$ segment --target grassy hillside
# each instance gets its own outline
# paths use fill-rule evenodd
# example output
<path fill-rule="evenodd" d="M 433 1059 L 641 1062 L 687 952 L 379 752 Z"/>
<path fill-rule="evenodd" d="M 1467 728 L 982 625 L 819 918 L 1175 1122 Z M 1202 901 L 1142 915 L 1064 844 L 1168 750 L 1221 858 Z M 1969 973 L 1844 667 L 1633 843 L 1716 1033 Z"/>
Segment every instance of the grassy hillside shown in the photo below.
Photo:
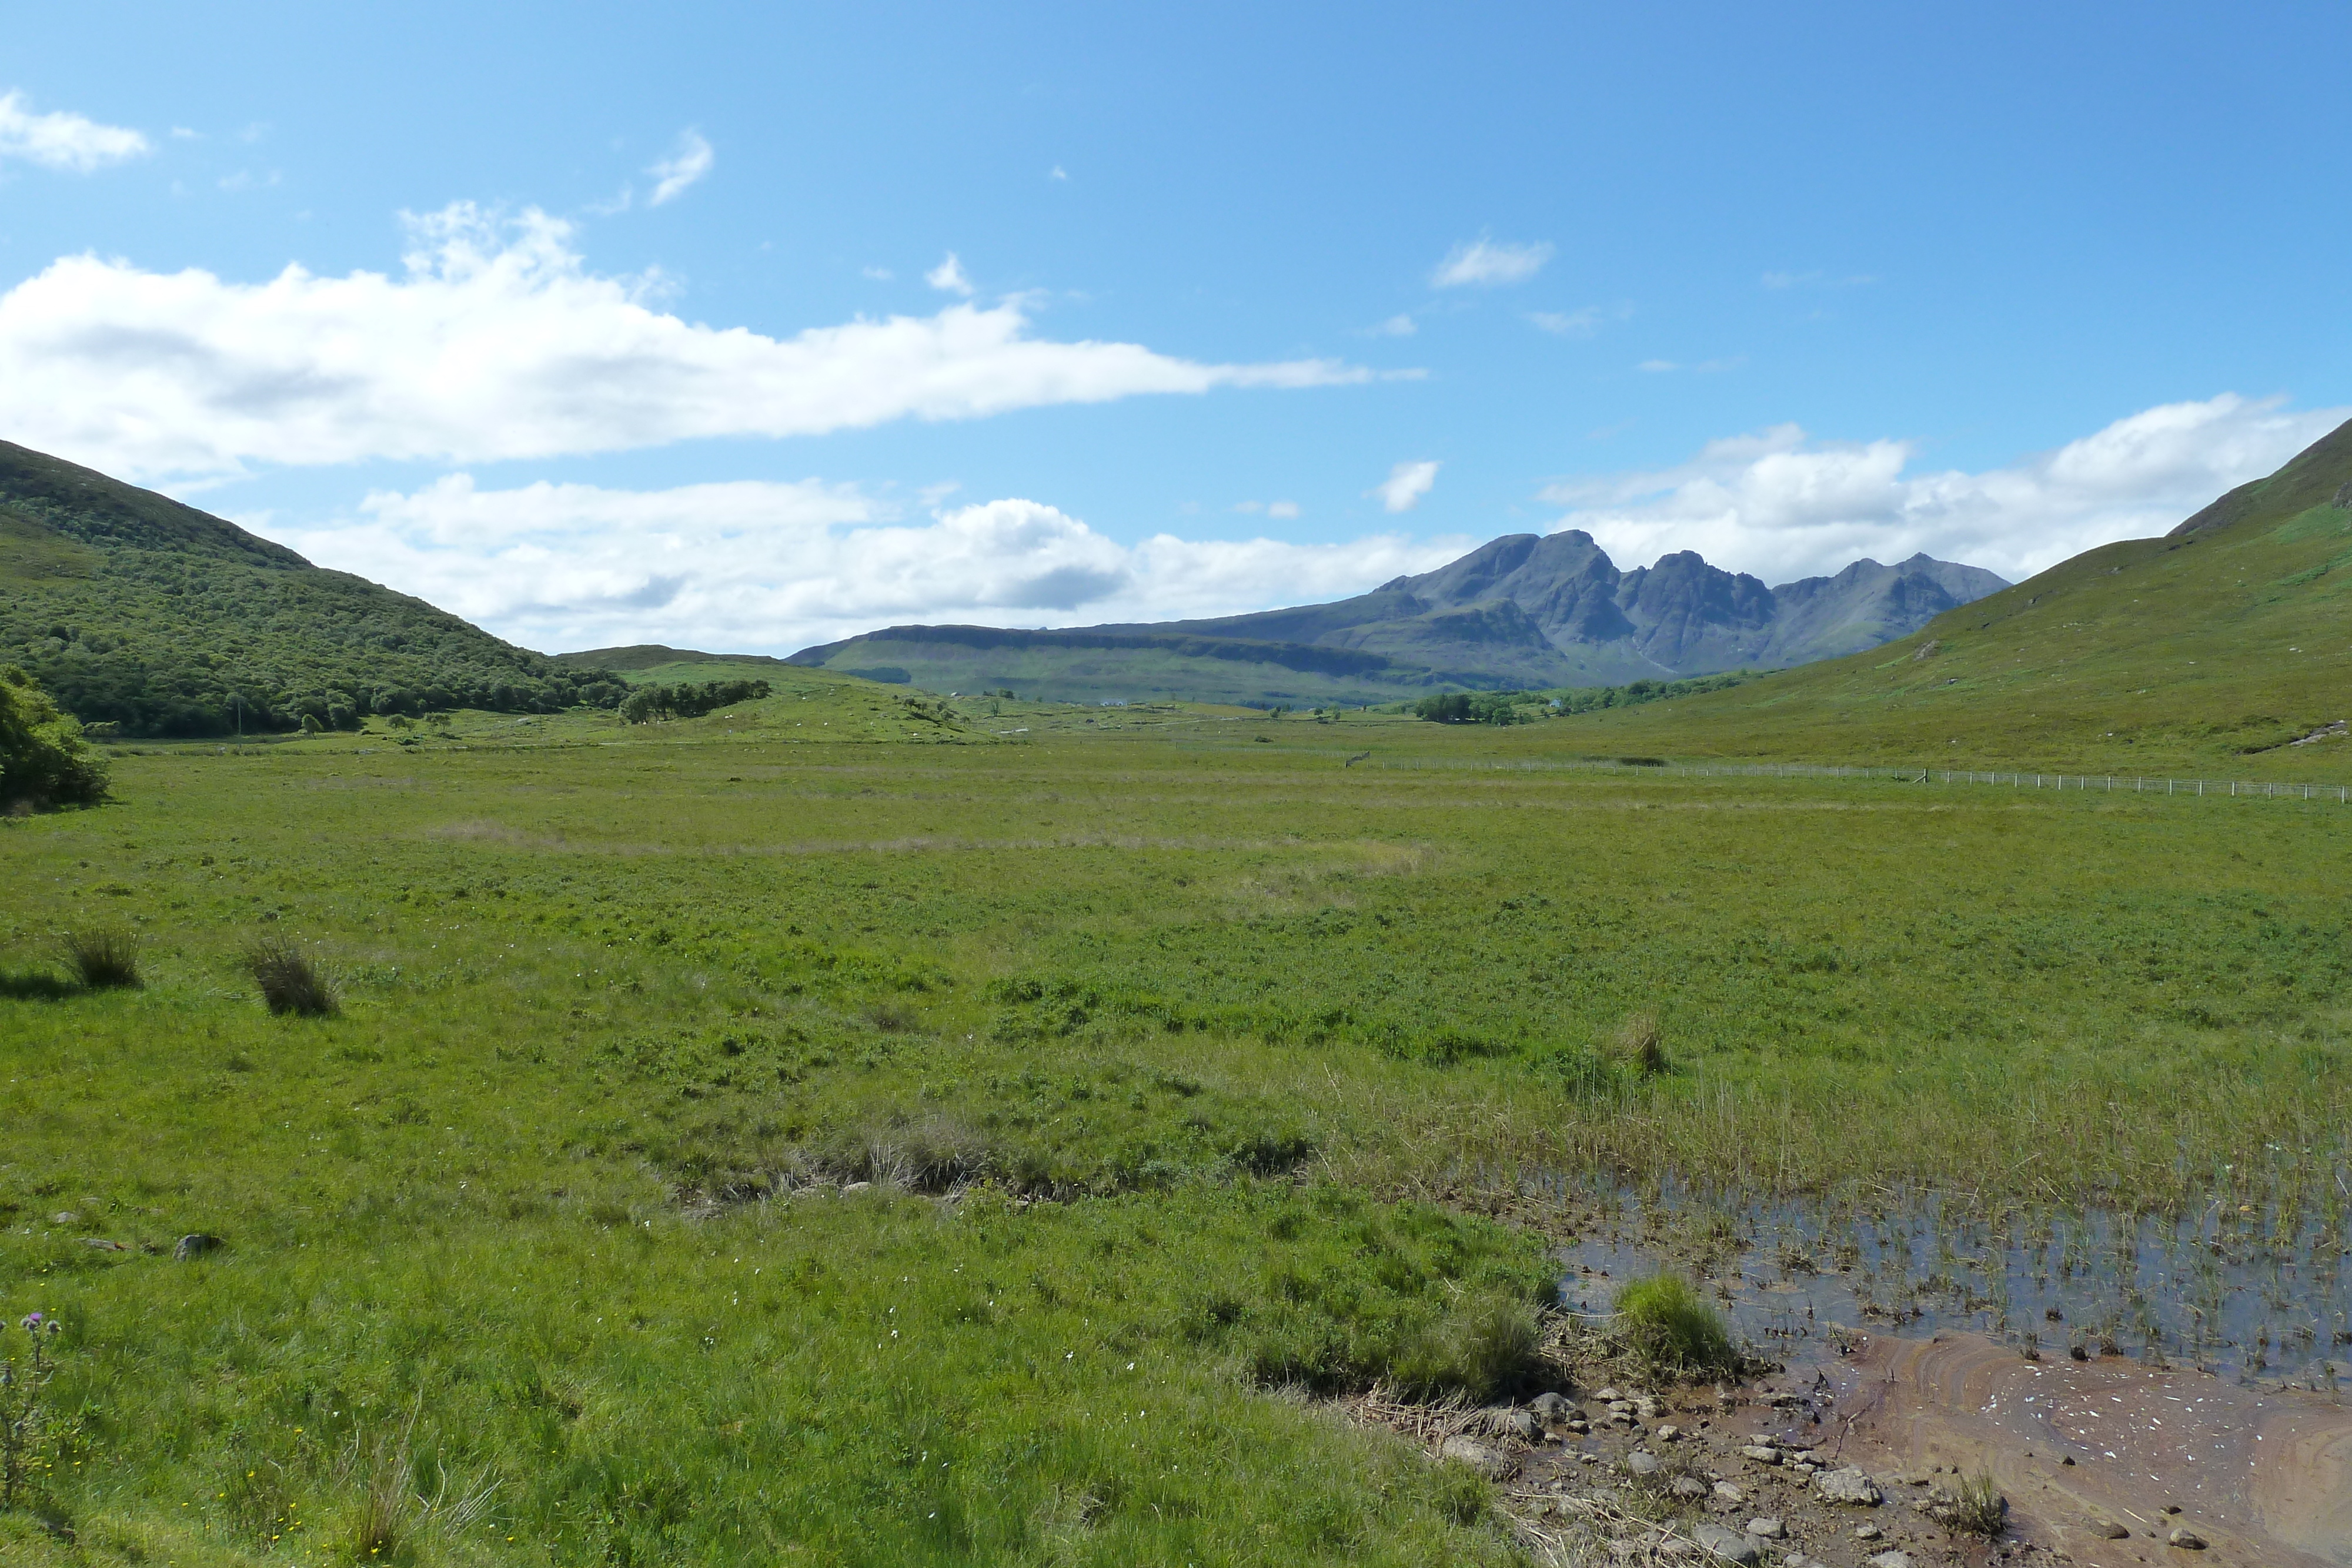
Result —
<path fill-rule="evenodd" d="M 2110 772 L 2222 768 L 2284 777 L 2352 778 L 2352 746 L 2339 735 L 2295 747 L 2288 745 L 2352 716 L 2352 436 L 2348 423 L 2266 479 L 2240 487 L 2164 538 L 2123 542 L 2084 553 L 2021 584 L 1941 616 L 1913 635 L 1860 655 L 1772 674 L 1713 695 L 1564 720 L 1555 733 L 1597 750 L 1983 767 L 2021 765 Z"/>
<path fill-rule="evenodd" d="M 67 709 L 87 723 L 110 723 L 129 736 L 205 736 L 294 728 L 306 716 L 340 728 L 365 715 L 470 707 L 511 712 L 550 712 L 581 700 L 612 699 L 618 688 L 594 671 L 568 668 L 494 638 L 451 614 L 348 574 L 323 570 L 218 517 L 55 458 L 0 441 L 0 659 L 31 670 Z"/>

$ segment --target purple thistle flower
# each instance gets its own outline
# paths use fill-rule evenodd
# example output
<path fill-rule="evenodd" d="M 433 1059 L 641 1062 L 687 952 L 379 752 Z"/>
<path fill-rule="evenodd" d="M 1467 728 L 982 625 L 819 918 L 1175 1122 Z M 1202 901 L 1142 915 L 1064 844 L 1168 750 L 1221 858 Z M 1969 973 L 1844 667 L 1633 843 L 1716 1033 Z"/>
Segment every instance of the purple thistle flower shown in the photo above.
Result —
<path fill-rule="evenodd" d="M 28 1332 L 37 1333 L 45 1320 L 45 1313 L 36 1311 L 22 1320 L 21 1326 Z"/>

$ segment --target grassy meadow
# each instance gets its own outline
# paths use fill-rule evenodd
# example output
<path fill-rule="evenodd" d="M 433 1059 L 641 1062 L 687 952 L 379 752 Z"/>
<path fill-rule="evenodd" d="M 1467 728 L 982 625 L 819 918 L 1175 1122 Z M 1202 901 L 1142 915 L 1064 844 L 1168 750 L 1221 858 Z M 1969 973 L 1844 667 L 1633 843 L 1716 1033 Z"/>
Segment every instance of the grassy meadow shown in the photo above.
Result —
<path fill-rule="evenodd" d="M 1511 1389 L 1552 1289 L 1545 1205 L 1575 1186 L 1676 1182 L 1722 1196 L 1954 1190 L 2046 1207 L 2245 1205 L 2283 1225 L 2342 1204 L 2352 1103 L 2352 953 L 2342 895 L 2352 810 L 2308 804 L 1402 764 L 1574 758 L 1571 722 L 1476 731 L 1360 714 L 1328 724 L 1203 710 L 957 701 L 772 667 L 776 695 L 699 720 L 634 727 L 592 714 L 118 754 L 114 805 L 0 822 L 1 1312 L 54 1312 L 68 1326 L 31 1506 L 0 1515 L 0 1557 L 13 1563 L 1507 1563 L 1515 1552 L 1476 1480 L 1340 1420 L 1317 1396 L 1370 1384 L 1484 1397 Z M 332 1017 L 273 1016 L 245 962 L 272 937 L 317 954 L 340 987 Z M 68 982 L 55 934 L 120 926 L 139 934 L 143 985 L 93 991 Z M 171 1244 L 193 1232 L 226 1245 L 178 1262 Z"/>

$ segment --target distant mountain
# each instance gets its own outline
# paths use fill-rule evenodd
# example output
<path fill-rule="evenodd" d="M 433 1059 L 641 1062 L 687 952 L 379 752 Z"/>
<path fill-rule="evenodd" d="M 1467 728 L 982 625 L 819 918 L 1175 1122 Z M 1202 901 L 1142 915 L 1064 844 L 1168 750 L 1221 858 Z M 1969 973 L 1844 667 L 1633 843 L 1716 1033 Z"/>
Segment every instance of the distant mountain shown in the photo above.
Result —
<path fill-rule="evenodd" d="M 459 618 L 352 575 L 325 570 L 224 519 L 57 458 L 0 441 L 0 664 L 21 664 L 84 723 L 113 722 L 124 735 L 202 736 L 293 728 L 307 716 L 332 727 L 368 714 L 467 706 L 505 711 L 550 711 L 589 696 L 617 698 L 622 688 L 595 671 L 568 668 L 494 638 Z"/>
<path fill-rule="evenodd" d="M 1717 694 L 1570 719 L 1592 747 L 1666 755 L 1882 761 L 1968 768 L 2036 766 L 2094 776 L 2233 768 L 2258 754 L 2271 775 L 2342 780 L 2352 773 L 2352 422 L 2345 423 L 2266 477 L 2232 490 L 2161 537 L 2106 544 L 1931 622 L 1885 648 L 1773 674 Z"/>
<path fill-rule="evenodd" d="M 1893 567 L 1862 559 L 1836 574 L 1773 586 L 1711 566 L 1695 552 L 1671 553 L 1654 565 L 1622 573 L 1589 535 L 1571 529 L 1552 536 L 1507 535 L 1431 573 L 1398 578 L 1368 593 L 1335 602 L 1213 619 L 1034 632 L 959 626 L 899 626 L 802 651 L 791 661 L 949 691 L 1012 687 L 1024 695 L 1072 699 L 1176 697 L 1249 703 L 1384 701 L 1442 688 L 1496 689 L 1591 685 L 1800 664 L 1863 650 L 1908 633 L 1937 615 L 2008 586 L 1993 572 L 1917 555 Z"/>

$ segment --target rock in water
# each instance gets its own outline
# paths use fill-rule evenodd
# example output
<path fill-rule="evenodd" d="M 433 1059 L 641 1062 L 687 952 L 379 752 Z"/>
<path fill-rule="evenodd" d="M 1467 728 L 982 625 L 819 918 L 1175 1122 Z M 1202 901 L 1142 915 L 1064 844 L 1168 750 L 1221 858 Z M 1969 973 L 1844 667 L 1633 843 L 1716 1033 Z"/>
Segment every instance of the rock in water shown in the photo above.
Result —
<path fill-rule="evenodd" d="M 175 1260 L 185 1261 L 198 1258 L 220 1249 L 226 1245 L 222 1239 L 208 1234 L 193 1233 L 182 1236 L 174 1247 L 173 1255 Z"/>
<path fill-rule="evenodd" d="M 1820 1472 L 1812 1479 L 1814 1492 L 1827 1501 L 1842 1505 L 1864 1507 L 1876 1506 L 1883 1501 L 1883 1493 L 1872 1478 L 1858 1467 L 1847 1467 L 1843 1469 Z"/>
<path fill-rule="evenodd" d="M 1744 1565 L 1754 1565 L 1761 1561 L 1761 1549 L 1758 1542 L 1742 1533 L 1713 1521 L 1706 1521 L 1695 1526 L 1694 1537 L 1699 1546 L 1717 1559 Z"/>
<path fill-rule="evenodd" d="M 1445 1439 L 1439 1450 L 1441 1458 L 1462 1465 L 1489 1480 L 1501 1480 L 1516 1473 L 1518 1467 L 1516 1459 L 1486 1443 L 1464 1436 L 1454 1436 Z"/>

